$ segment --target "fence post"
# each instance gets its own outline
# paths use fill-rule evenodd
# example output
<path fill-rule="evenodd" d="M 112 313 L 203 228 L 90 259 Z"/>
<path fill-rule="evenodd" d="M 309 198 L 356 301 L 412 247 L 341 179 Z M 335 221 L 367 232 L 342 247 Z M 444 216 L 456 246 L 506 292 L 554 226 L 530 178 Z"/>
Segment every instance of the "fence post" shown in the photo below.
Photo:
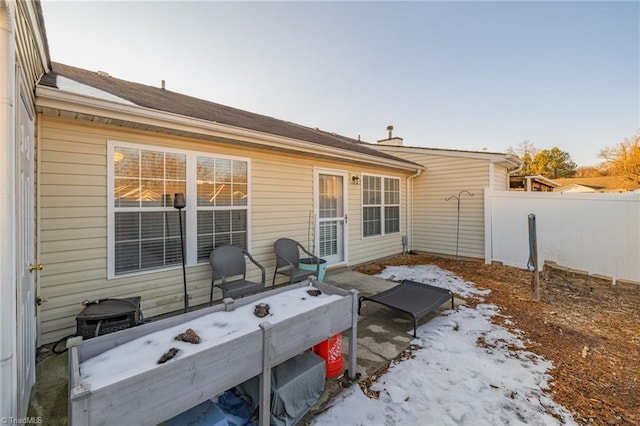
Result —
<path fill-rule="evenodd" d="M 491 264 L 492 260 L 492 252 L 493 248 L 492 243 L 493 234 L 492 223 L 492 189 L 489 188 L 485 188 L 484 193 L 484 236 L 485 240 L 484 249 L 485 264 Z"/>
<path fill-rule="evenodd" d="M 532 300 L 536 302 L 540 301 L 540 288 L 538 262 L 537 243 L 536 221 L 535 214 L 532 213 L 528 215 L 529 245 L 530 252 L 527 267 L 532 267 L 531 290 L 531 294 Z"/>

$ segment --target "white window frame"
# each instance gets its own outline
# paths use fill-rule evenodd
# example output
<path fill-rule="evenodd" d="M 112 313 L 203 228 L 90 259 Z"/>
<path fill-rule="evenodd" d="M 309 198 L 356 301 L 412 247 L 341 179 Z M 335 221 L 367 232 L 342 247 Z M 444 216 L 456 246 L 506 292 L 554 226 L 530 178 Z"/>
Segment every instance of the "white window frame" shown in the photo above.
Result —
<path fill-rule="evenodd" d="M 381 204 L 364 204 L 364 188 L 361 184 L 361 235 L 362 239 L 366 239 L 382 237 L 386 235 L 401 234 L 402 224 L 401 204 L 402 200 L 402 180 L 398 177 L 393 176 L 368 173 L 363 173 L 361 177 L 362 185 L 366 176 L 380 178 L 381 184 Z M 364 215 L 364 207 L 377 207 L 380 211 L 380 234 L 371 235 L 365 236 Z M 399 214 L 398 221 L 398 231 L 392 232 L 385 232 L 385 207 L 398 207 Z M 398 181 L 399 195 L 399 203 L 395 204 L 386 203 L 385 196 L 385 179 L 392 179 Z"/>
<path fill-rule="evenodd" d="M 189 267 L 209 263 L 204 261 L 197 262 L 197 214 L 198 210 L 197 199 L 197 157 L 201 156 L 213 158 L 226 159 L 247 162 L 247 206 L 222 207 L 219 209 L 246 209 L 247 231 L 247 250 L 251 252 L 251 222 L 251 158 L 216 154 L 212 152 L 178 149 L 157 145 L 127 142 L 119 140 L 107 140 L 107 147 L 107 279 L 116 279 L 162 272 L 181 268 L 182 264 L 158 267 L 158 268 L 115 274 L 115 216 L 116 210 L 113 196 L 114 192 L 115 171 L 114 166 L 114 152 L 116 146 L 127 148 L 156 151 L 186 155 L 186 190 L 185 194 L 186 206 L 184 210 L 185 218 L 185 265 Z"/>

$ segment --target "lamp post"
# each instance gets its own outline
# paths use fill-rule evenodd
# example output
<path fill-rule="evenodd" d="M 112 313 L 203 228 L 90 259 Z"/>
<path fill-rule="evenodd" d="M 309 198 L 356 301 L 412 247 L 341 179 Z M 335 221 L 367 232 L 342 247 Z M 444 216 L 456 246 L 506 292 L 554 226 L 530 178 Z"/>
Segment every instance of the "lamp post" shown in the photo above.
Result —
<path fill-rule="evenodd" d="M 174 196 L 173 207 L 177 209 L 179 214 L 180 234 L 181 249 L 182 263 L 183 276 L 184 294 L 184 312 L 186 313 L 189 308 L 189 304 L 187 290 L 186 272 L 185 263 L 184 240 L 183 234 L 182 215 L 181 210 L 186 207 L 186 203 L 185 198 L 183 193 L 176 193 Z"/>

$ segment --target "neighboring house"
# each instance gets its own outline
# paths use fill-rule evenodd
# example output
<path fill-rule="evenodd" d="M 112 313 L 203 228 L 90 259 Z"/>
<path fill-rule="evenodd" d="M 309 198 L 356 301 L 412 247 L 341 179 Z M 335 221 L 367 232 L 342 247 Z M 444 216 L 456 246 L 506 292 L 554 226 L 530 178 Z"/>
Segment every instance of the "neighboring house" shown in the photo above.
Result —
<path fill-rule="evenodd" d="M 414 177 L 409 187 L 411 204 L 408 221 L 412 243 L 411 248 L 418 251 L 477 258 L 484 258 L 485 243 L 484 188 L 507 191 L 509 187 L 509 172 L 517 169 L 522 163 L 519 159 L 508 154 L 404 146 L 402 138 L 393 137 L 389 132 L 389 138 L 379 141 L 375 148 L 380 151 L 423 165 L 426 170 Z M 457 198 L 460 199 L 459 216 Z"/>
<path fill-rule="evenodd" d="M 564 185 L 555 189 L 555 192 L 566 193 L 590 193 L 603 192 L 602 187 L 598 186 L 591 186 L 572 183 L 573 184 Z"/>
<path fill-rule="evenodd" d="M 32 386 L 35 380 L 36 328 L 35 297 L 35 221 L 34 190 L 35 122 L 34 87 L 41 75 L 49 69 L 49 55 L 41 8 L 38 2 L 20 2 L 0 0 L 0 317 L 0 417 L 4 423 L 14 423 L 26 415 Z"/>
<path fill-rule="evenodd" d="M 407 235 L 407 183 L 423 166 L 382 152 L 356 140 L 145 85 L 120 80 L 106 74 L 54 63 L 51 71 L 42 78 L 36 90 L 39 123 L 37 164 L 39 172 L 38 213 L 39 261 L 45 265 L 39 280 L 39 295 L 43 300 L 39 314 L 38 342 L 43 345 L 75 332 L 75 320 L 84 299 L 141 296 L 144 315 L 150 317 L 183 308 L 182 275 L 177 211 L 171 206 L 174 193 L 186 194 L 186 268 L 191 307 L 209 302 L 211 278 L 208 256 L 215 245 L 230 243 L 245 247 L 266 267 L 269 283 L 275 266 L 274 241 L 281 237 L 293 237 L 333 265 L 355 264 L 402 252 L 402 237 Z"/>
<path fill-rule="evenodd" d="M 615 176 L 602 176 L 600 177 L 574 178 L 567 178 L 555 179 L 559 186 L 553 192 L 570 193 L 622 193 L 629 192 L 640 189 L 640 184 Z"/>
<path fill-rule="evenodd" d="M 510 190 L 515 191 L 542 192 L 551 192 L 561 185 L 557 182 L 540 175 L 536 175 L 534 176 L 510 176 Z"/>

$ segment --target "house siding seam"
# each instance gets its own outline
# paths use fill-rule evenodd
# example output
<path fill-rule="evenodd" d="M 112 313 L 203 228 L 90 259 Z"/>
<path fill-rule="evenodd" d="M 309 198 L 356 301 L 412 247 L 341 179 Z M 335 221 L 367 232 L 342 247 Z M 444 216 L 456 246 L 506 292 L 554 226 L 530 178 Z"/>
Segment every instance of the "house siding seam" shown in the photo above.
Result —
<path fill-rule="evenodd" d="M 311 248 L 313 243 L 308 236 L 309 213 L 314 209 L 314 167 L 345 171 L 348 175 L 369 173 L 401 178 L 401 232 L 380 237 L 361 239 L 361 186 L 348 183 L 348 264 L 356 264 L 402 252 L 401 238 L 406 228 L 406 178 L 409 174 L 372 166 L 355 166 L 350 163 L 309 158 L 303 156 L 214 143 L 191 139 L 93 124 L 41 115 L 41 148 L 39 162 L 41 168 L 40 195 L 41 214 L 39 218 L 41 261 L 46 266 L 41 273 L 41 292 L 46 301 L 41 307 L 39 344 L 50 343 L 75 332 L 75 317 L 80 313 L 82 300 L 109 297 L 141 296 L 144 316 L 151 317 L 183 308 L 182 271 L 180 267 L 149 273 L 107 280 L 107 140 L 115 140 L 157 147 L 169 147 L 215 154 L 251 158 L 251 253 L 267 270 L 267 285 L 271 279 L 275 262 L 272 243 L 279 237 L 290 237 Z M 191 307 L 209 302 L 211 271 L 208 264 L 186 267 Z M 250 269 L 249 278 L 259 278 L 257 272 Z M 220 292 L 216 290 L 213 299 L 220 299 Z"/>

